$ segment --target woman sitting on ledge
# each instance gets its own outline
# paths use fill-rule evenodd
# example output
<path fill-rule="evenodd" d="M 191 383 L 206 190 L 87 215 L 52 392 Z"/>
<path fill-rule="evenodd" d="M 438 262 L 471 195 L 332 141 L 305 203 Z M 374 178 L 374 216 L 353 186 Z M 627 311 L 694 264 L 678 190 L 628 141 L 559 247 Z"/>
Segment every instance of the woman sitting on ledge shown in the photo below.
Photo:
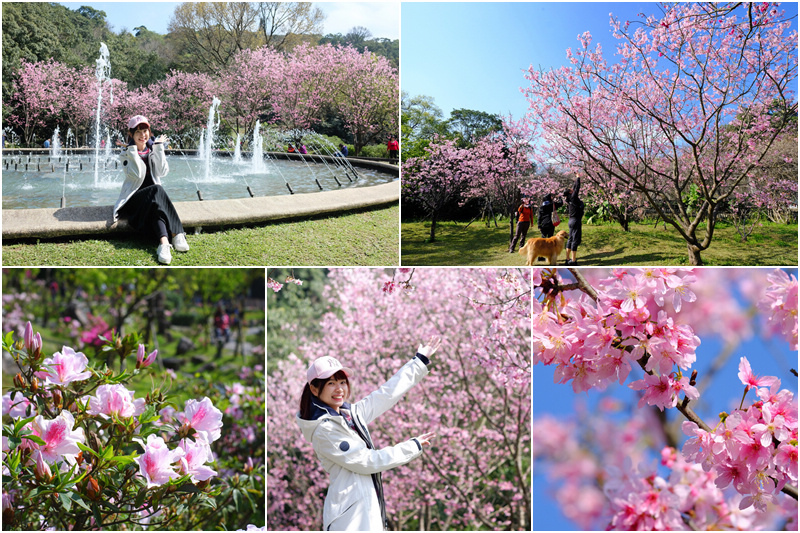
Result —
<path fill-rule="evenodd" d="M 159 263 L 170 264 L 172 257 L 171 248 L 183 252 L 188 251 L 189 247 L 180 219 L 173 205 L 161 184 L 161 179 L 168 173 L 169 168 L 165 155 L 165 144 L 168 140 L 163 134 L 157 138 L 151 137 L 149 121 L 143 116 L 137 115 L 129 120 L 128 146 L 120 155 L 125 176 L 120 195 L 114 207 L 113 220 L 116 221 L 121 215 L 138 232 L 159 237 L 157 256 Z"/>

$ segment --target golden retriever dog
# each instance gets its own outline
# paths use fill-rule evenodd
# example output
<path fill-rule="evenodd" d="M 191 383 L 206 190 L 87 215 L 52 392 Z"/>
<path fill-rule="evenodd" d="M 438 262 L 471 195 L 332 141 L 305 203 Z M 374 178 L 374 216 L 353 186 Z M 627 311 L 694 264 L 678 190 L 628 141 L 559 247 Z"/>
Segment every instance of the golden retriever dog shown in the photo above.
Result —
<path fill-rule="evenodd" d="M 548 259 L 550 265 L 557 265 L 557 260 L 563 249 L 568 235 L 568 232 L 561 230 L 554 237 L 546 238 L 534 238 L 528 239 L 523 247 L 519 251 L 520 254 L 527 254 L 526 266 L 533 266 L 538 257 L 543 257 Z"/>

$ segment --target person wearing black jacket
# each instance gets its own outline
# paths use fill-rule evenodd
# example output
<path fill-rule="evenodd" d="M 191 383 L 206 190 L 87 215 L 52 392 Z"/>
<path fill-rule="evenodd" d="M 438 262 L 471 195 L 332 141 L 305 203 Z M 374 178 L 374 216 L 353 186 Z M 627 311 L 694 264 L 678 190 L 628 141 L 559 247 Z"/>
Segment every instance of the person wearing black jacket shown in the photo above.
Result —
<path fill-rule="evenodd" d="M 567 259 L 565 263 L 568 266 L 577 266 L 577 247 L 581 243 L 582 225 L 582 220 L 584 213 L 584 202 L 579 198 L 580 184 L 580 176 L 577 176 L 572 188 L 565 190 L 565 201 L 567 206 L 569 219 L 568 225 L 569 231 L 569 235 L 566 245 L 567 255 Z"/>
<path fill-rule="evenodd" d="M 556 199 L 554 200 L 551 194 L 547 193 L 544 197 L 538 211 L 538 227 L 543 238 L 548 238 L 553 236 L 555 232 L 555 228 L 552 221 L 552 215 L 555 209 L 560 208 L 563 204 L 560 200 Z"/>

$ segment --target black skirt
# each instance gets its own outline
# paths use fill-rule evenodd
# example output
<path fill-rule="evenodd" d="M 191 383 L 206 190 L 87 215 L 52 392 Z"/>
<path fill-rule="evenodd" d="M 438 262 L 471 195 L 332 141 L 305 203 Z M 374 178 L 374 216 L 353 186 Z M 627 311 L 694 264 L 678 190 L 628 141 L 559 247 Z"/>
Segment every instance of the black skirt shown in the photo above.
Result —
<path fill-rule="evenodd" d="M 185 232 L 175 209 L 164 188 L 160 185 L 151 185 L 137 190 L 119 211 L 121 217 L 126 219 L 129 225 L 137 231 L 147 234 L 152 234 L 160 238 L 159 219 L 166 226 L 168 233 L 167 237 L 171 240 L 172 236 Z"/>

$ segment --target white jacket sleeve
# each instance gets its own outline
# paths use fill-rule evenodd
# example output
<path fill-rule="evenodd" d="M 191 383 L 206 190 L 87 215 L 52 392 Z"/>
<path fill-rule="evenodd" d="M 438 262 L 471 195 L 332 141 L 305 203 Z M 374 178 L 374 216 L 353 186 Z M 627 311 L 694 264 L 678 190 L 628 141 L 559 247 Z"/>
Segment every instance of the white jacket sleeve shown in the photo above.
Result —
<path fill-rule="evenodd" d="M 162 143 L 155 143 L 152 148 L 152 152 L 150 156 L 151 160 L 154 182 L 158 183 L 169 171 L 169 167 L 165 152 L 165 145 Z"/>
<path fill-rule="evenodd" d="M 385 471 L 405 464 L 422 454 L 421 446 L 414 438 L 396 445 L 377 450 L 369 449 L 364 441 L 359 437 L 347 431 L 334 421 L 328 420 L 322 423 L 325 427 L 318 428 L 312 439 L 312 444 L 315 451 L 324 464 L 327 460 L 345 469 L 361 475 L 368 475 Z"/>
<path fill-rule="evenodd" d="M 407 363 L 385 383 L 379 388 L 354 405 L 354 409 L 357 409 L 365 424 L 369 424 L 376 418 L 391 408 L 415 385 L 428 373 L 428 368 L 419 358 L 415 357 Z"/>

